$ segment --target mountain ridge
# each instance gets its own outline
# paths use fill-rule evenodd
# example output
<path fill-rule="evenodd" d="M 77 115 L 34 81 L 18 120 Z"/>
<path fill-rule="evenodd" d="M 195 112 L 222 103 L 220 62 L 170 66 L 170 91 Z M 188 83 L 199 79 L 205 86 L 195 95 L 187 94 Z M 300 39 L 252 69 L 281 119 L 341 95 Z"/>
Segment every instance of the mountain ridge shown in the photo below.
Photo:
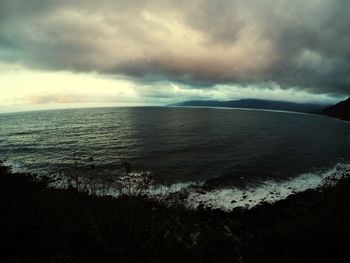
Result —
<path fill-rule="evenodd" d="M 181 107 L 181 106 L 204 107 L 218 107 L 237 108 L 256 109 L 273 110 L 290 111 L 308 113 L 322 113 L 324 109 L 330 106 L 326 104 L 308 103 L 299 103 L 293 102 L 272 100 L 254 99 L 242 99 L 238 100 L 228 100 L 224 101 L 212 100 L 193 100 L 185 101 L 168 105 L 169 106 Z"/>
<path fill-rule="evenodd" d="M 326 108 L 322 111 L 322 114 L 332 117 L 337 118 L 343 120 L 350 121 L 350 96 L 349 98 L 334 105 Z"/>

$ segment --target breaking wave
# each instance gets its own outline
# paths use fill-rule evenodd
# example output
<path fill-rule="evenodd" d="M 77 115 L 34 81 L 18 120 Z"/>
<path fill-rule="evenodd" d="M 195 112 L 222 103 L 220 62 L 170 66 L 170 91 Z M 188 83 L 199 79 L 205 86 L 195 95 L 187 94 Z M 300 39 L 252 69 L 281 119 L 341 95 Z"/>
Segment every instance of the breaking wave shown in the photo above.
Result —
<path fill-rule="evenodd" d="M 303 174 L 285 181 L 277 182 L 272 180 L 264 182 L 261 186 L 246 188 L 248 189 L 231 188 L 208 191 L 204 193 L 191 192 L 186 200 L 186 206 L 190 208 L 194 209 L 201 205 L 208 208 L 219 209 L 226 211 L 230 211 L 238 207 L 251 208 L 263 202 L 272 203 L 286 198 L 290 195 L 298 193 L 310 189 L 314 189 L 323 186 L 329 186 L 337 183 L 342 178 L 350 173 L 350 164 L 339 163 L 329 169 L 317 172 Z"/>
<path fill-rule="evenodd" d="M 251 208 L 263 202 L 272 203 L 286 198 L 290 195 L 305 191 L 306 190 L 335 184 L 342 178 L 350 173 L 350 164 L 339 163 L 328 169 L 315 172 L 305 173 L 293 178 L 283 181 L 276 181 L 272 180 L 266 181 L 258 186 L 249 186 L 243 189 L 242 188 L 234 187 L 209 190 L 203 187 L 204 182 L 180 182 L 169 185 L 156 184 L 150 183 L 145 187 L 145 178 L 150 178 L 151 172 L 130 173 L 129 177 L 125 176 L 115 177 L 116 178 L 113 182 L 101 177 L 93 177 L 102 179 L 98 181 L 88 181 L 78 183 L 73 186 L 81 190 L 86 191 L 99 196 L 107 195 L 117 197 L 124 195 L 129 195 L 134 196 L 140 195 L 171 204 L 173 202 L 181 203 L 186 207 L 190 209 L 196 209 L 201 206 L 202 207 L 212 209 L 220 209 L 226 211 L 230 211 L 237 207 Z M 59 180 L 50 186 L 58 188 L 65 188 L 71 183 L 66 180 Z"/>
<path fill-rule="evenodd" d="M 264 202 L 271 203 L 284 199 L 291 195 L 310 189 L 315 189 L 324 186 L 330 186 L 337 183 L 341 179 L 350 174 L 350 163 L 338 163 L 330 168 L 314 172 L 305 173 L 295 177 L 282 181 L 269 180 L 261 183 L 260 185 L 249 185 L 244 188 L 236 187 L 226 187 L 211 190 L 204 186 L 206 182 L 191 181 L 179 182 L 167 185 L 159 184 L 155 184 L 152 180 L 152 173 L 148 171 L 134 172 L 129 174 L 128 176 L 116 173 L 112 173 L 103 170 L 99 172 L 95 171 L 90 174 L 87 172 L 79 172 L 82 176 L 78 180 L 74 169 L 69 176 L 60 174 L 48 177 L 51 179 L 50 187 L 64 189 L 70 186 L 97 196 L 109 196 L 118 197 L 122 195 L 138 196 L 139 195 L 171 204 L 174 202 L 181 203 L 189 209 L 196 209 L 200 207 L 211 209 L 220 209 L 224 211 L 231 211 L 238 207 L 251 208 Z M 5 165 L 10 165 L 13 172 L 26 172 L 21 163 L 5 162 Z"/>
<path fill-rule="evenodd" d="M 15 173 L 23 173 L 28 172 L 26 168 L 25 168 L 21 162 L 17 161 L 10 161 L 6 160 L 8 161 L 4 161 L 4 165 L 10 167 L 11 167 L 11 171 Z"/>

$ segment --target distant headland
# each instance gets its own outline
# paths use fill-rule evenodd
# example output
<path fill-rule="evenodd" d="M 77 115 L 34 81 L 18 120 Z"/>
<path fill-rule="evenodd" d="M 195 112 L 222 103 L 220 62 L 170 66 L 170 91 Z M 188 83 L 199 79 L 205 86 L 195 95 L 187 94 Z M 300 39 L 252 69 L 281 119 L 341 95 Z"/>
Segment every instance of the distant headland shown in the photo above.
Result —
<path fill-rule="evenodd" d="M 329 115 L 328 116 L 337 118 L 343 120 L 350 121 L 350 98 L 348 98 L 348 99 L 338 103 L 338 104 L 326 108 L 321 112 L 325 115 Z"/>
<path fill-rule="evenodd" d="M 273 110 L 286 111 L 298 112 L 307 113 L 311 113 L 318 114 L 322 112 L 325 108 L 331 106 L 326 104 L 308 103 L 299 103 L 283 101 L 266 100 L 256 99 L 242 99 L 240 100 L 229 100 L 225 101 L 211 100 L 194 100 L 186 101 L 168 105 L 169 106 L 182 107 L 180 106 L 197 107 L 221 107 L 234 108 L 257 109 Z"/>

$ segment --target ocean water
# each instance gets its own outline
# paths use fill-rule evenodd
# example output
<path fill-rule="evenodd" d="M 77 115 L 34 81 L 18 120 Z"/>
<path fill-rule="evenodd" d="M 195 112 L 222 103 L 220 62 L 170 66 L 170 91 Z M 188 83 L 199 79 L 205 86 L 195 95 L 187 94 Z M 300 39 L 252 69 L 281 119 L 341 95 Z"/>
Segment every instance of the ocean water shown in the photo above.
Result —
<path fill-rule="evenodd" d="M 60 170 L 75 166 L 76 159 L 88 160 L 95 166 L 96 174 L 107 173 L 123 174 L 122 162 L 129 161 L 133 173 L 147 172 L 152 175 L 153 181 L 149 195 L 157 195 L 160 186 L 174 192 L 193 188 L 197 189 L 189 193 L 187 199 L 189 206 L 195 207 L 201 204 L 219 208 L 228 209 L 239 206 L 252 206 L 261 200 L 273 200 L 285 197 L 293 192 L 318 186 L 326 176 L 343 172 L 349 169 L 348 162 L 350 155 L 350 124 L 326 117 L 315 115 L 267 111 L 229 109 L 199 108 L 134 107 L 136 108 L 103 108 L 58 110 L 5 114 L 0 114 L 0 159 L 13 166 L 14 170 L 27 171 L 41 175 L 57 176 Z"/>

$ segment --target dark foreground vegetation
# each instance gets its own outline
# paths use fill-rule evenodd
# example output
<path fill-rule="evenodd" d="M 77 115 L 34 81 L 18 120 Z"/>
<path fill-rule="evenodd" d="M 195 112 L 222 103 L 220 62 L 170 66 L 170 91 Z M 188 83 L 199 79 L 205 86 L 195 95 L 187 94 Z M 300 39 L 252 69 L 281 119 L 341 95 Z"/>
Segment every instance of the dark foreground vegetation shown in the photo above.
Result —
<path fill-rule="evenodd" d="M 0 262 L 152 262 L 339 262 L 343 256 L 348 257 L 350 242 L 350 181 L 346 177 L 335 186 L 314 190 L 291 196 L 287 199 L 271 205 L 265 204 L 250 210 L 238 209 L 230 213 L 200 209 L 196 211 L 185 210 L 181 205 L 170 207 L 141 197 L 125 197 L 114 199 L 107 197 L 100 198 L 77 192 L 73 189 L 63 190 L 47 189 L 45 182 L 33 182 L 27 174 L 12 174 L 7 167 L 0 165 Z"/>

